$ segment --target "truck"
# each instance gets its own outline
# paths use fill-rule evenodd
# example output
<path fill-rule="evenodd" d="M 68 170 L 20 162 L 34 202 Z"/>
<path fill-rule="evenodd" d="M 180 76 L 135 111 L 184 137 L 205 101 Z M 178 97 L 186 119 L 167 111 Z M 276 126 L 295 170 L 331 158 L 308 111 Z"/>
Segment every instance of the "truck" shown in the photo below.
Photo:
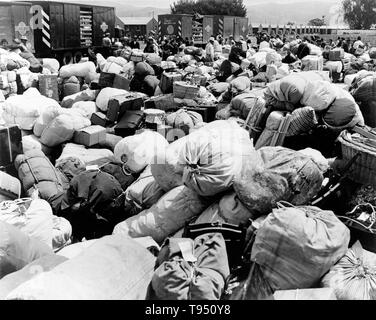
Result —
<path fill-rule="evenodd" d="M 106 33 L 113 37 L 115 32 L 115 9 L 112 7 L 98 6 L 50 1 L 29 1 L 17 2 L 0 2 L 0 39 L 7 39 L 10 44 L 14 38 L 28 37 L 28 46 L 37 58 L 56 58 L 62 64 L 67 64 L 80 61 L 82 57 L 86 55 L 89 47 L 96 49 L 102 47 L 102 40 Z"/>

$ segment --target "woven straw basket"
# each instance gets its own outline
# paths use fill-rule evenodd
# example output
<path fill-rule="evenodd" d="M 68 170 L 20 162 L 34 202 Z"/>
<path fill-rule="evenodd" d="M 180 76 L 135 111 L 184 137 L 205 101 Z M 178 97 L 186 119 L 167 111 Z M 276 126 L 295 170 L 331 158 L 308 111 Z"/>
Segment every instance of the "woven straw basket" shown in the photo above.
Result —
<path fill-rule="evenodd" d="M 349 177 L 354 181 L 363 184 L 369 184 L 376 185 L 376 148 L 367 145 L 352 139 L 348 131 L 344 130 L 339 136 L 338 140 L 341 145 L 342 153 L 343 160 L 348 161 L 352 159 L 357 153 L 361 153 L 359 157 L 353 165 L 350 170 Z"/>
<path fill-rule="evenodd" d="M 173 94 L 175 98 L 188 99 L 192 99 L 196 98 L 199 92 L 200 87 L 196 85 L 192 85 L 188 83 L 181 81 L 177 81 L 173 83 Z"/>

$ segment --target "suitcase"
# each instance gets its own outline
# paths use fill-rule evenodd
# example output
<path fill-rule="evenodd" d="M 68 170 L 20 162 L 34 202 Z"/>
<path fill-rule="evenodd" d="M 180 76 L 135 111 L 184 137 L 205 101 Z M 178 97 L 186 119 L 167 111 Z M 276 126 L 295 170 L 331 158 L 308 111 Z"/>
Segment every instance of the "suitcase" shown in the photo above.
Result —
<path fill-rule="evenodd" d="M 165 94 L 172 93 L 173 91 L 173 83 L 176 81 L 181 81 L 182 79 L 182 74 L 175 72 L 168 72 L 170 73 L 164 72 L 161 77 L 160 87 L 163 93 Z"/>
<path fill-rule="evenodd" d="M 21 131 L 18 125 L 11 125 L 7 126 L 0 126 L 0 168 L 6 168 L 13 165 L 14 160 L 18 155 L 23 153 L 22 142 L 22 136 Z M 5 171 L 9 171 L 5 169 Z"/>
<path fill-rule="evenodd" d="M 143 98 L 135 93 L 133 94 L 121 95 L 114 97 L 110 100 L 108 104 L 107 117 L 110 122 L 116 123 L 124 114 L 128 110 L 140 110 L 143 105 Z"/>
<path fill-rule="evenodd" d="M 198 107 L 186 107 L 185 109 L 188 111 L 193 111 L 198 113 L 201 114 L 202 117 L 204 122 L 208 123 L 214 121 L 216 116 L 217 108 L 216 106 L 202 106 L 202 105 Z"/>
<path fill-rule="evenodd" d="M 131 79 L 129 79 L 125 76 L 118 74 L 116 74 L 114 78 L 113 84 L 113 88 L 121 89 L 129 91 L 130 89 L 130 85 Z"/>
<path fill-rule="evenodd" d="M 166 111 L 171 110 L 175 110 L 179 109 L 176 106 L 173 95 L 171 94 L 166 94 L 168 95 L 163 95 L 151 97 L 151 98 L 145 101 L 145 109 L 158 109 Z"/>
<path fill-rule="evenodd" d="M 141 52 L 134 52 L 134 50 L 131 54 L 130 59 L 130 61 L 132 61 L 136 63 L 144 61 L 145 58 L 143 53 Z"/>
<path fill-rule="evenodd" d="M 100 76 L 98 82 L 98 86 L 102 88 L 111 87 L 113 87 L 114 80 L 115 78 L 115 74 L 112 73 L 102 72 L 101 71 Z"/>
<path fill-rule="evenodd" d="M 97 113 L 93 113 L 90 120 L 93 126 L 94 125 L 98 125 L 104 127 L 106 127 L 111 124 L 111 123 L 107 117 L 106 115 L 101 112 L 95 112 Z"/>
<path fill-rule="evenodd" d="M 143 111 L 131 110 L 127 110 L 121 119 L 115 127 L 115 134 L 119 136 L 124 137 L 130 136 L 135 134 L 137 129 L 141 126 L 144 116 Z"/>
<path fill-rule="evenodd" d="M 49 98 L 51 98 L 57 101 L 59 101 L 58 85 L 58 76 L 56 75 L 39 75 L 38 80 L 38 88 L 40 93 L 45 96 Z"/>

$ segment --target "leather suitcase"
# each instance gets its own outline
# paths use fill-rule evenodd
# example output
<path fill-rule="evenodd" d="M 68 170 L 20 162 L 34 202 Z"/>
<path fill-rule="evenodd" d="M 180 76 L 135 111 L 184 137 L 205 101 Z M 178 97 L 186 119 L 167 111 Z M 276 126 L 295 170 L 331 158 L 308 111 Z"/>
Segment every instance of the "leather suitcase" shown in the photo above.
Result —
<path fill-rule="evenodd" d="M 143 111 L 131 110 L 127 110 L 121 119 L 115 127 L 115 134 L 119 136 L 124 137 L 130 136 L 135 134 L 137 130 L 141 125 L 143 121 L 144 115 Z"/>
<path fill-rule="evenodd" d="M 104 127 L 106 127 L 111 124 L 111 123 L 107 117 L 106 115 L 101 112 L 95 112 L 97 113 L 93 113 L 90 120 L 93 126 L 94 125 L 98 125 Z"/>
<path fill-rule="evenodd" d="M 15 125 L 11 125 L 7 126 L 0 126 L 0 167 L 6 168 L 12 165 L 15 159 L 18 155 L 23 153 L 22 140 L 22 135 L 19 126 Z"/>
<path fill-rule="evenodd" d="M 126 77 L 122 75 L 116 74 L 113 83 L 113 88 L 121 89 L 129 91 L 130 89 L 130 85 L 131 79 L 129 79 Z"/>
<path fill-rule="evenodd" d="M 102 72 L 101 71 L 100 76 L 98 82 L 99 87 L 104 88 L 109 87 L 113 87 L 114 80 L 115 78 L 115 74 L 112 73 Z"/>
<path fill-rule="evenodd" d="M 172 93 L 173 91 L 173 83 L 176 81 L 181 81 L 183 76 L 182 75 L 182 74 L 175 72 L 170 73 L 164 72 L 161 77 L 160 87 L 161 89 L 164 94 Z"/>
<path fill-rule="evenodd" d="M 57 75 L 39 75 L 38 78 L 38 88 L 41 94 L 49 98 L 51 98 L 57 101 L 59 101 L 58 87 L 58 79 Z"/>
<path fill-rule="evenodd" d="M 116 123 L 124 114 L 127 110 L 140 110 L 143 105 L 143 98 L 139 96 L 136 94 L 132 94 L 130 95 L 123 95 L 117 96 L 111 99 L 110 100 L 108 104 L 107 117 L 108 118 L 110 122 Z"/>

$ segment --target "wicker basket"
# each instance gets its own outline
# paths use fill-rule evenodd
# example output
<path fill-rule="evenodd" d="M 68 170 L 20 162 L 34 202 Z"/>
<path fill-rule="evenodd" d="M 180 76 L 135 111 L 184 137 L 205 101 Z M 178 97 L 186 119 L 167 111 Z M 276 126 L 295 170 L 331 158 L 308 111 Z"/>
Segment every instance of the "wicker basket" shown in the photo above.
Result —
<path fill-rule="evenodd" d="M 338 140 L 341 145 L 342 153 L 342 157 L 344 161 L 349 161 L 358 153 L 360 153 L 360 156 L 350 169 L 349 176 L 353 181 L 363 184 L 367 184 L 376 185 L 376 148 L 367 145 L 353 139 L 348 131 L 343 131 L 339 136 Z"/>
<path fill-rule="evenodd" d="M 186 99 L 192 99 L 196 98 L 199 92 L 200 87 L 196 85 L 192 85 L 183 81 L 177 81 L 173 83 L 173 94 L 175 98 Z"/>

